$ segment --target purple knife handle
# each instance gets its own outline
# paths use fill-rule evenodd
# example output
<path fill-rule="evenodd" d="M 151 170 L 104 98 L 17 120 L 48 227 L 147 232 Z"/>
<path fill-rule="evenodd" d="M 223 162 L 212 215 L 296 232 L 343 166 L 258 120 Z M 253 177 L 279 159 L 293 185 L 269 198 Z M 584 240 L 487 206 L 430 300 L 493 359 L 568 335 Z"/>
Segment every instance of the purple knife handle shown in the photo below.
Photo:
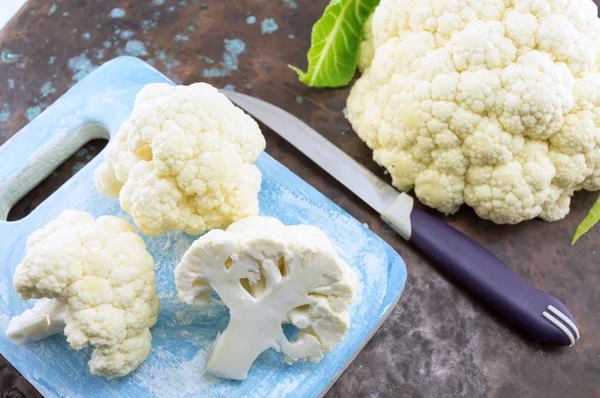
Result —
<path fill-rule="evenodd" d="M 523 280 L 500 260 L 483 247 L 453 227 L 426 213 L 412 207 L 412 197 L 403 194 L 382 215 L 383 219 L 402 235 L 407 240 L 418 248 L 448 274 L 478 298 L 500 313 L 511 322 L 537 340 L 551 345 L 570 346 L 580 337 L 574 318 L 566 307 L 556 298 L 535 288 Z"/>

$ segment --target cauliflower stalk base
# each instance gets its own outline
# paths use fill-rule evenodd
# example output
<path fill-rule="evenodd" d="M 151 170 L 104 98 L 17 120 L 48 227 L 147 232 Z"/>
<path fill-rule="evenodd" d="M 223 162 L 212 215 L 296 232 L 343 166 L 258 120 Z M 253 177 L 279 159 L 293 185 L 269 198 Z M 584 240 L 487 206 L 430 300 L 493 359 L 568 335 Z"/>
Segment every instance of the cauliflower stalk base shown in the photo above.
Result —
<path fill-rule="evenodd" d="M 374 159 L 388 170 L 396 187 L 403 191 L 413 190 L 421 202 L 444 213 L 453 213 L 464 203 L 472 207 L 480 217 L 499 223 L 516 223 L 537 217 L 550 221 L 561 219 L 569 212 L 570 198 L 576 190 L 600 190 L 600 76 L 599 72 L 600 24 L 596 5 L 590 0 L 382 0 L 366 26 L 359 64 L 364 73 L 352 88 L 347 103 L 348 117 L 358 135 L 373 151 Z"/>
<path fill-rule="evenodd" d="M 226 231 L 214 230 L 194 242 L 175 270 L 177 288 L 181 302 L 200 305 L 209 301 L 212 288 L 230 309 L 230 321 L 226 329 L 216 340 L 208 364 L 208 370 L 219 377 L 241 380 L 245 378 L 252 364 L 260 353 L 270 348 L 283 352 L 288 363 L 301 359 L 317 362 L 339 342 L 349 329 L 348 305 L 353 301 L 356 282 L 354 272 L 337 255 L 325 235 L 318 228 L 306 225 L 286 227 L 276 219 L 265 217 L 251 217 L 232 224 Z M 283 333 L 282 323 L 290 323 L 303 330 L 296 341 L 290 342 Z"/>
<path fill-rule="evenodd" d="M 61 300 L 43 298 L 37 301 L 33 308 L 27 310 L 20 315 L 12 318 L 6 330 L 6 334 L 15 344 L 20 345 L 44 339 L 55 334 L 63 332 L 66 325 L 66 303 Z"/>

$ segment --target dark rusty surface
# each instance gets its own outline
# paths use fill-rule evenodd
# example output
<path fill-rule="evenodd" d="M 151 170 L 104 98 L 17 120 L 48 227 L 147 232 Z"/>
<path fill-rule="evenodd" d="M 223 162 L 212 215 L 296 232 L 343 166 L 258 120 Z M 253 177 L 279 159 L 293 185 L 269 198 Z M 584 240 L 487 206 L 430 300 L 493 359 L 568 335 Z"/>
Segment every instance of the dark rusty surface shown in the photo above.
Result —
<path fill-rule="evenodd" d="M 95 139 L 86 144 L 54 170 L 50 176 L 40 184 L 34 188 L 11 208 L 7 218 L 8 221 L 15 221 L 24 218 L 50 195 L 82 168 L 86 164 L 98 154 L 105 146 L 108 141 L 101 139 Z"/>
<path fill-rule="evenodd" d="M 367 206 L 272 132 L 264 131 L 268 139 L 268 152 L 381 236 L 403 256 L 410 276 L 399 305 L 385 324 L 328 393 L 328 397 L 371 396 L 389 397 L 474 396 L 505 397 L 600 397 L 600 272 L 598 265 L 600 246 L 600 228 L 596 228 L 572 248 L 568 245 L 574 231 L 598 194 L 582 193 L 575 195 L 570 215 L 564 220 L 550 225 L 537 220 L 514 226 L 499 226 L 477 219 L 472 211 L 464 209 L 446 221 L 489 248 L 528 281 L 564 301 L 577 319 L 583 336 L 574 349 L 556 349 L 540 347 L 505 324 L 441 274 L 423 256 L 390 232 Z M 220 87 L 232 83 L 236 90 L 267 99 L 296 114 L 366 166 L 383 175 L 370 158 L 370 151 L 352 132 L 342 114 L 348 90 L 313 90 L 298 83 L 286 64 L 304 65 L 310 28 L 328 1 L 299 1 L 296 9 L 291 1 L 223 1 L 165 0 L 163 5 L 152 6 L 152 1 L 114 0 L 100 2 L 89 0 L 30 1 L 0 34 L 0 144 L 8 139 L 39 111 L 47 107 L 88 71 L 119 54 L 138 55 L 176 81 L 185 84 L 203 80 Z M 6 361 L 0 362 L 0 396 L 40 396 Z M 45 182 L 31 195 L 31 203 L 39 203 L 50 190 Z M 262 21 L 271 17 L 279 27 L 271 33 L 261 31 Z M 227 50 L 225 40 L 241 39 L 246 45 L 243 53 L 239 47 Z M 64 180 L 73 173 L 72 167 L 65 167 L 59 172 Z M 126 11 L 122 18 L 110 17 L 116 7 Z"/>

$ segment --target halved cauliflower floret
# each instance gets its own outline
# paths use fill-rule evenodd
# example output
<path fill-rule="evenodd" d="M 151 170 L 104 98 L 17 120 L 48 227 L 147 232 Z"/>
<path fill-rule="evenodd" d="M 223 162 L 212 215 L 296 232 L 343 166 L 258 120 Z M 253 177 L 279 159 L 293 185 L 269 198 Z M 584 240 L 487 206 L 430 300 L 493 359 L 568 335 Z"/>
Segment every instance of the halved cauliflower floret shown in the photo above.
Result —
<path fill-rule="evenodd" d="M 261 183 L 261 173 L 253 163 L 265 148 L 265 141 L 256 122 L 233 104 L 213 87 L 205 83 L 198 83 L 187 86 L 173 86 L 163 83 L 147 84 L 137 95 L 133 111 L 106 148 L 106 160 L 95 170 L 95 183 L 100 192 L 120 199 L 121 207 L 131 215 L 137 227 L 147 235 L 158 235 L 168 229 L 185 231 L 190 234 L 199 234 L 209 229 L 226 227 L 232 222 L 258 213 L 258 193 Z"/>
<path fill-rule="evenodd" d="M 17 345 L 35 341 L 63 331 L 71 347 L 78 350 L 90 344 L 96 347 L 89 362 L 91 373 L 108 377 L 122 377 L 137 368 L 149 355 L 152 337 L 149 328 L 156 323 L 160 305 L 156 290 L 154 262 L 144 243 L 126 220 L 111 216 L 100 217 L 96 220 L 86 212 L 67 210 L 43 228 L 36 231 L 28 238 L 25 257 L 15 270 L 13 280 L 15 288 L 23 299 L 40 298 L 33 308 L 11 319 L 6 333 Z"/>
<path fill-rule="evenodd" d="M 600 24 L 596 5 L 590 0 L 510 0 L 382 0 L 366 26 L 359 64 L 363 74 L 353 87 L 347 101 L 348 117 L 358 135 L 374 152 L 374 159 L 388 170 L 396 187 L 404 192 L 412 189 L 423 203 L 444 213 L 454 213 L 464 203 L 474 208 L 479 216 L 500 223 L 516 223 L 537 217 L 551 222 L 568 215 L 571 196 L 576 190 L 600 190 L 600 76 L 599 70 Z"/>
<path fill-rule="evenodd" d="M 276 219 L 268 217 L 250 217 L 234 223 L 226 230 L 213 230 L 194 242 L 174 271 L 179 300 L 185 303 L 202 305 L 211 299 L 210 290 L 214 290 L 229 308 L 231 319 L 225 331 L 216 340 L 208 364 L 208 370 L 217 376 L 233 379 L 244 379 L 254 361 L 260 353 L 270 348 L 283 352 L 288 363 L 298 360 L 320 361 L 324 353 L 331 351 L 343 338 L 351 325 L 346 307 L 353 302 L 356 288 L 356 276 L 350 267 L 340 258 L 324 233 L 316 227 L 307 225 L 285 226 Z M 290 323 L 302 330 L 295 342 L 290 342 L 284 334 L 281 323 Z"/>

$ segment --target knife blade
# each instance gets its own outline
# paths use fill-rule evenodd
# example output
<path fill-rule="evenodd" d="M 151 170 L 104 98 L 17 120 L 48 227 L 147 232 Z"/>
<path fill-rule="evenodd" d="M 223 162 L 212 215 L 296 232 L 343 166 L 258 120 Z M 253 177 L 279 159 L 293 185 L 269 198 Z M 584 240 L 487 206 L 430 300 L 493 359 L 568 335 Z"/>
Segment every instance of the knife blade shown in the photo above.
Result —
<path fill-rule="evenodd" d="M 400 193 L 299 119 L 279 107 L 254 97 L 230 91 L 219 90 L 233 102 L 282 137 L 353 192 L 381 215 L 382 219 L 398 232 L 403 238 L 417 247 L 443 270 L 478 298 L 535 339 L 548 344 L 572 346 L 581 337 L 574 318 L 564 304 L 554 297 L 535 288 L 522 279 L 493 254 L 464 234 L 440 220 L 414 207 L 412 197 L 404 193 Z"/>
<path fill-rule="evenodd" d="M 357 162 L 336 146 L 306 125 L 299 119 L 280 108 L 267 102 L 254 100 L 240 93 L 225 91 L 225 95 L 278 134 L 317 164 L 346 187 L 356 194 L 371 207 L 380 213 L 384 212 L 399 195 L 397 191 L 361 164 Z M 313 131 L 307 134 L 307 128 Z"/>

